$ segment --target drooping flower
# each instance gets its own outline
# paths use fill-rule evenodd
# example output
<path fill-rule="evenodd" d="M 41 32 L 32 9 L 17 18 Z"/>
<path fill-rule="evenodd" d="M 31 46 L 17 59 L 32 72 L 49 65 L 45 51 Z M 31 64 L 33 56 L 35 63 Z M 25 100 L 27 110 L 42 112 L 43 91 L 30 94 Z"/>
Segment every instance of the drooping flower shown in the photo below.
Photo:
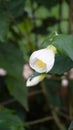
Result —
<path fill-rule="evenodd" d="M 29 63 L 32 69 L 33 69 L 37 72 L 40 73 L 44 73 L 45 71 L 45 73 L 49 72 L 52 68 L 54 64 L 55 58 L 56 49 L 53 45 L 49 45 L 47 48 L 38 50 L 38 51 L 33 52 L 31 56 L 30 55 Z"/>
<path fill-rule="evenodd" d="M 27 83 L 26 81 L 26 86 L 29 87 L 37 85 L 37 84 L 43 80 L 46 76 L 46 74 L 40 74 L 42 75 L 38 75 L 34 77 L 33 76 L 28 78 Z"/>

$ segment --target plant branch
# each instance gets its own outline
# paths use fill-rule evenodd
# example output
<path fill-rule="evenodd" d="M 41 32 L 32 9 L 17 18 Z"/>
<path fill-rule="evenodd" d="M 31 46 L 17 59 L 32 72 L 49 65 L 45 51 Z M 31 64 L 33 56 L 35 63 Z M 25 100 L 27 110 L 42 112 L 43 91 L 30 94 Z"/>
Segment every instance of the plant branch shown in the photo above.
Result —
<path fill-rule="evenodd" d="M 47 103 L 48 104 L 48 108 L 50 108 L 53 118 L 56 124 L 59 129 L 60 130 L 65 130 L 65 128 L 60 121 L 60 120 L 56 111 L 53 106 L 53 105 L 48 103 L 47 95 L 45 87 L 45 83 L 43 82 L 42 81 L 41 85 L 43 92 L 44 95 Z"/>
<path fill-rule="evenodd" d="M 33 121 L 25 122 L 25 125 L 33 125 L 45 122 L 53 119 L 53 117 L 49 116 L 39 119 Z"/>

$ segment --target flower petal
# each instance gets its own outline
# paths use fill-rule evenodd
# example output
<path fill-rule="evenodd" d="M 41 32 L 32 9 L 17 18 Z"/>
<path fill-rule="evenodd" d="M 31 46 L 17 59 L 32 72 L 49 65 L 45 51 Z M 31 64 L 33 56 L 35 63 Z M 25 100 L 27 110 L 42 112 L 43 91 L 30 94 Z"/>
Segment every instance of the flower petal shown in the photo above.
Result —
<path fill-rule="evenodd" d="M 37 84 L 43 80 L 46 76 L 46 74 L 43 74 L 36 76 L 32 78 L 33 77 L 28 78 L 27 83 L 26 81 L 26 86 L 29 87 L 37 85 Z"/>
<path fill-rule="evenodd" d="M 46 73 L 50 71 L 52 68 L 54 64 L 55 58 L 55 52 L 54 54 L 53 50 L 46 48 L 44 49 L 43 49 L 33 52 L 31 56 L 30 57 L 29 63 L 31 67 L 31 68 L 40 73 L 42 73 L 46 72 Z M 43 62 L 45 66 L 39 67 L 41 66 L 37 66 L 37 62 L 39 61 L 42 61 Z"/>

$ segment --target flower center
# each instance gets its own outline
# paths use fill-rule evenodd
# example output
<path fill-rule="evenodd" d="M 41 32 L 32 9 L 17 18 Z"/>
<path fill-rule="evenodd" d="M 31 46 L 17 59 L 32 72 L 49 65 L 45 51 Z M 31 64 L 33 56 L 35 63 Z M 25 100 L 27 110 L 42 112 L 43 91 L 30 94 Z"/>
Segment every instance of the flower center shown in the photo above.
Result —
<path fill-rule="evenodd" d="M 37 65 L 41 68 L 42 68 L 46 65 L 45 64 L 42 60 L 38 60 L 37 63 Z"/>

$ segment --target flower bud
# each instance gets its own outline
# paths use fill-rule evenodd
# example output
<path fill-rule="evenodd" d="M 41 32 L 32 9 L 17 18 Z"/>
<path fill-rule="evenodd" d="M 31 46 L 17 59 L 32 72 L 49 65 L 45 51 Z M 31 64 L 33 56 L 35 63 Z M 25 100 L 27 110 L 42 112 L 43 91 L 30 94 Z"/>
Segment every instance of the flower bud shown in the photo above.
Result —
<path fill-rule="evenodd" d="M 46 74 L 42 74 L 34 77 L 33 76 L 28 78 L 27 83 L 26 81 L 26 86 L 29 87 L 37 85 L 37 84 L 43 80 L 46 76 Z"/>
<path fill-rule="evenodd" d="M 0 76 L 5 76 L 7 73 L 7 71 L 2 68 L 0 68 Z"/>
<path fill-rule="evenodd" d="M 23 67 L 23 77 L 27 80 L 33 73 L 32 69 L 30 68 L 29 64 L 25 64 Z"/>

